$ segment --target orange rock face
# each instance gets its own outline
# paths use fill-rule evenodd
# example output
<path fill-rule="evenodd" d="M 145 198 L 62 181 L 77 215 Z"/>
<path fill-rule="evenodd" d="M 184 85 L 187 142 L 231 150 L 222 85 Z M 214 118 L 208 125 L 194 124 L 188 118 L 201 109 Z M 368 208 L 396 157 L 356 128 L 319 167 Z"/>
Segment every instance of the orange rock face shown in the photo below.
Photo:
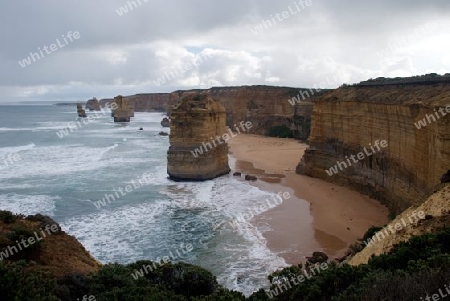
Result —
<path fill-rule="evenodd" d="M 228 163 L 228 144 L 224 141 L 213 141 L 217 136 L 221 136 L 226 132 L 225 121 L 226 115 L 225 110 L 219 102 L 205 95 L 192 93 L 185 96 L 172 110 L 170 129 L 170 147 L 168 151 L 168 163 L 167 170 L 170 177 L 175 180 L 192 180 L 199 181 L 211 179 L 229 173 L 230 169 Z"/>
<path fill-rule="evenodd" d="M 407 208 L 415 201 L 430 193 L 440 181 L 441 176 L 450 169 L 450 110 L 445 116 L 438 111 L 450 104 L 450 84 L 440 83 L 341 88 L 330 92 L 314 103 L 310 141 L 310 147 L 297 168 L 297 172 L 355 188 L 360 191 L 386 202 L 392 211 L 399 212 Z M 348 167 L 331 176 L 326 171 L 340 162 L 345 161 L 352 155 L 356 155 L 377 141 L 386 140 L 388 146 Z M 418 121 L 427 124 L 418 128 Z"/>

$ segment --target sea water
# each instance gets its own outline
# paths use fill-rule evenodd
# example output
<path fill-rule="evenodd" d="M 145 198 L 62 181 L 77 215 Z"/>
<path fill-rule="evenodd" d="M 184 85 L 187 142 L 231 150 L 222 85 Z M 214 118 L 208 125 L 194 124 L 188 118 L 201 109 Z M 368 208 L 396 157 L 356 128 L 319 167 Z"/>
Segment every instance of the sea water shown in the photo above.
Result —
<path fill-rule="evenodd" d="M 223 286 L 240 291 L 247 295 L 259 288 L 269 286 L 267 275 L 279 268 L 286 266 L 285 260 L 268 249 L 262 233 L 271 229 L 264 223 L 254 225 L 241 218 L 238 230 L 228 223 L 251 207 L 266 204 L 266 199 L 273 198 L 273 193 L 263 191 L 231 175 L 204 182 L 173 182 L 167 178 L 166 167 L 169 142 L 167 137 L 157 135 L 161 131 L 169 131 L 161 127 L 162 113 L 136 113 L 130 124 L 116 124 L 107 112 L 86 112 L 96 117 L 84 122 L 77 118 L 75 106 L 33 105 L 0 105 L 0 209 L 28 215 L 39 213 L 50 216 L 60 224 L 65 232 L 76 237 L 94 257 L 103 263 L 119 262 L 125 264 L 145 259 L 152 260 L 173 254 L 189 243 L 194 249 L 176 259 L 201 266 L 212 272 Z M 147 180 L 144 185 L 134 185 L 144 174 Z M 67 135 L 61 135 L 60 131 L 68 127 L 72 123 Z M 106 203 L 99 206 L 100 199 Z M 15 155 L 19 160 L 10 159 Z"/>

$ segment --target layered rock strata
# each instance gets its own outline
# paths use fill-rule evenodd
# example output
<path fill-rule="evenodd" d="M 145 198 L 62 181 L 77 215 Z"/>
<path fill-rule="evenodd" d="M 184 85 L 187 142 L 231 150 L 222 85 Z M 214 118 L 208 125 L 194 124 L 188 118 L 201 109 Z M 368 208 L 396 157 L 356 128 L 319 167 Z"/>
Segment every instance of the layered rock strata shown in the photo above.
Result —
<path fill-rule="evenodd" d="M 306 141 L 309 136 L 310 122 L 310 115 L 312 108 L 312 100 L 330 90 L 266 86 L 241 86 L 239 87 L 215 87 L 210 89 L 202 90 L 177 91 L 170 93 L 155 93 L 139 94 L 123 97 L 133 107 L 136 112 L 151 112 L 155 111 L 166 112 L 170 115 L 172 108 L 184 95 L 192 93 L 204 93 L 215 99 L 219 100 L 226 110 L 227 118 L 227 126 L 232 127 L 242 121 L 250 121 L 253 125 L 250 133 L 259 134 L 266 134 L 271 128 L 278 127 L 285 127 L 291 131 L 293 137 Z M 108 103 L 113 102 L 113 99 L 102 99 L 99 104 L 103 107 Z"/>
<path fill-rule="evenodd" d="M 429 194 L 440 181 L 441 176 L 450 169 L 450 114 L 443 115 L 439 112 L 450 104 L 450 83 L 426 82 L 419 85 L 410 84 L 345 87 L 330 92 L 314 103 L 310 141 L 310 145 L 297 168 L 297 172 L 352 187 L 385 202 L 393 212 L 398 213 L 410 206 L 415 200 L 419 200 Z M 388 146 L 373 154 L 355 162 L 346 160 L 366 149 L 370 151 L 376 140 L 387 140 Z M 336 173 L 330 176 L 327 172 L 332 167 L 337 167 L 337 162 L 345 162 L 352 166 L 338 168 Z M 424 125 L 419 125 L 420 120 Z"/>
<path fill-rule="evenodd" d="M 120 95 L 114 98 L 114 103 L 112 113 L 112 117 L 114 117 L 114 122 L 130 122 L 130 118 L 134 116 L 134 111 L 129 103 Z"/>
<path fill-rule="evenodd" d="M 310 115 L 312 108 L 311 100 L 329 90 L 321 90 L 284 87 L 260 86 L 243 86 L 241 87 L 216 87 L 206 90 L 176 91 L 170 94 L 167 111 L 170 115 L 172 106 L 176 104 L 184 95 L 195 92 L 199 93 L 203 93 L 218 100 L 226 108 L 227 122 L 227 126 L 232 127 L 242 121 L 251 121 L 253 126 L 249 133 L 265 135 L 270 128 L 283 126 L 290 129 L 294 137 L 305 140 L 309 137 Z"/>
<path fill-rule="evenodd" d="M 167 171 L 171 179 L 179 181 L 189 180 L 194 181 L 200 181 L 212 179 L 230 172 L 228 161 L 228 146 L 223 140 L 221 144 L 214 140 L 218 136 L 222 136 L 226 131 L 226 113 L 224 108 L 219 102 L 204 94 L 192 93 L 184 96 L 176 105 L 172 111 L 170 129 L 170 146 L 168 152 L 168 162 Z"/>
<path fill-rule="evenodd" d="M 128 96 L 123 97 L 134 109 L 137 112 L 166 112 L 168 100 L 169 100 L 169 93 L 149 93 L 145 94 L 139 94 Z M 113 99 L 101 99 L 100 103 L 103 108 L 107 103 L 113 102 Z"/>

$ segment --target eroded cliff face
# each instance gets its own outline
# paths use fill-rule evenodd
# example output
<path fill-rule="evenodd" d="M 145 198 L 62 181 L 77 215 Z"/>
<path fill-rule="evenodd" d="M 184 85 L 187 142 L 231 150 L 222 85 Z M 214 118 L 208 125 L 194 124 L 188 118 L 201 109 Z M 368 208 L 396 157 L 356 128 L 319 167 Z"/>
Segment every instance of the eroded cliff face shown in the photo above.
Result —
<path fill-rule="evenodd" d="M 139 94 L 123 97 L 133 107 L 135 112 L 165 112 L 169 98 L 170 93 L 149 93 L 145 94 Z M 100 104 L 104 107 L 106 103 L 111 103 L 114 99 L 100 99 Z"/>
<path fill-rule="evenodd" d="M 167 171 L 171 179 L 182 181 L 184 180 L 199 181 L 212 179 L 230 172 L 228 161 L 228 146 L 226 142 L 213 141 L 218 136 L 222 136 L 226 131 L 225 123 L 226 115 L 225 109 L 219 102 L 204 94 L 191 93 L 185 95 L 172 110 L 170 128 L 170 147 L 168 151 L 168 162 Z"/>
<path fill-rule="evenodd" d="M 301 99 L 300 104 L 300 109 L 296 109 L 297 105 L 293 105 L 288 101 L 299 95 L 299 91 L 304 89 L 284 87 L 258 86 L 244 86 L 242 87 L 215 87 L 207 90 L 177 91 L 170 94 L 167 110 L 169 115 L 171 112 L 171 108 L 186 94 L 194 92 L 201 92 L 220 101 L 226 110 L 227 120 L 227 126 L 232 127 L 242 121 L 252 121 L 253 127 L 249 133 L 264 135 L 269 128 L 279 126 L 285 126 L 292 130 L 295 135 L 300 134 L 297 138 L 306 139 L 309 134 L 309 126 L 308 124 L 311 110 L 307 109 L 308 105 L 312 110 L 312 105 L 310 101 Z M 309 93 L 313 98 L 321 92 L 315 92 L 315 94 Z M 297 112 L 296 116 L 293 115 Z"/>
<path fill-rule="evenodd" d="M 270 128 L 284 126 L 292 131 L 293 137 L 303 140 L 307 140 L 309 136 L 312 105 L 312 100 L 327 91 L 325 90 L 320 91 L 312 89 L 266 86 L 243 86 L 239 87 L 216 87 L 205 90 L 176 91 L 171 93 L 156 93 L 140 94 L 124 97 L 134 108 L 135 112 L 148 112 L 157 111 L 166 112 L 170 115 L 173 107 L 186 95 L 193 93 L 202 93 L 220 101 L 226 110 L 226 122 L 227 126 L 232 127 L 242 121 L 251 121 L 253 126 L 250 133 L 264 135 Z M 102 99 L 100 102 L 102 106 L 113 101 L 112 99 Z M 303 94 L 299 94 L 302 90 Z"/>
<path fill-rule="evenodd" d="M 450 169 L 450 114 L 442 115 L 438 110 L 450 104 L 450 84 L 436 83 L 409 85 L 370 86 L 342 88 L 330 92 L 314 103 L 310 141 L 310 146 L 297 168 L 297 172 L 352 187 L 385 202 L 393 212 L 398 213 L 429 194 L 440 181 L 440 177 Z M 347 158 L 373 146 L 376 140 L 387 140 L 388 146 L 361 160 L 345 168 L 330 176 L 326 171 L 340 162 L 348 162 Z M 419 120 L 425 125 L 417 127 Z"/>

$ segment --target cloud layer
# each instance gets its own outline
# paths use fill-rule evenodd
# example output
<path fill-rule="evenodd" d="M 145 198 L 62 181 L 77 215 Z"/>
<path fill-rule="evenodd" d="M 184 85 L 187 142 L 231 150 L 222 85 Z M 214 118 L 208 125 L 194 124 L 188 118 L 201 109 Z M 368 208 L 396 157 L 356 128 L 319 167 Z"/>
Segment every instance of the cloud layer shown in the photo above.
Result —
<path fill-rule="evenodd" d="M 449 0 L 435 1 L 358 1 L 306 0 L 302 1 L 238 0 L 221 1 L 191 0 L 180 1 L 132 0 L 63 1 L 55 0 L 38 1 L 26 0 L 4 2 L 0 11 L 0 36 L 3 42 L 0 52 L 0 101 L 10 101 L 22 99 L 63 100 L 86 100 L 89 96 L 109 97 L 119 94 L 130 94 L 148 92 L 168 92 L 179 89 L 206 88 L 213 86 L 248 85 L 259 84 L 302 87 L 320 86 L 329 88 L 380 76 L 390 77 L 415 75 L 433 72 L 446 74 L 450 68 L 449 46 L 450 4 Z M 58 40 L 62 43 L 69 33 L 80 32 L 80 38 L 72 41 L 23 68 L 19 62 Z"/>

